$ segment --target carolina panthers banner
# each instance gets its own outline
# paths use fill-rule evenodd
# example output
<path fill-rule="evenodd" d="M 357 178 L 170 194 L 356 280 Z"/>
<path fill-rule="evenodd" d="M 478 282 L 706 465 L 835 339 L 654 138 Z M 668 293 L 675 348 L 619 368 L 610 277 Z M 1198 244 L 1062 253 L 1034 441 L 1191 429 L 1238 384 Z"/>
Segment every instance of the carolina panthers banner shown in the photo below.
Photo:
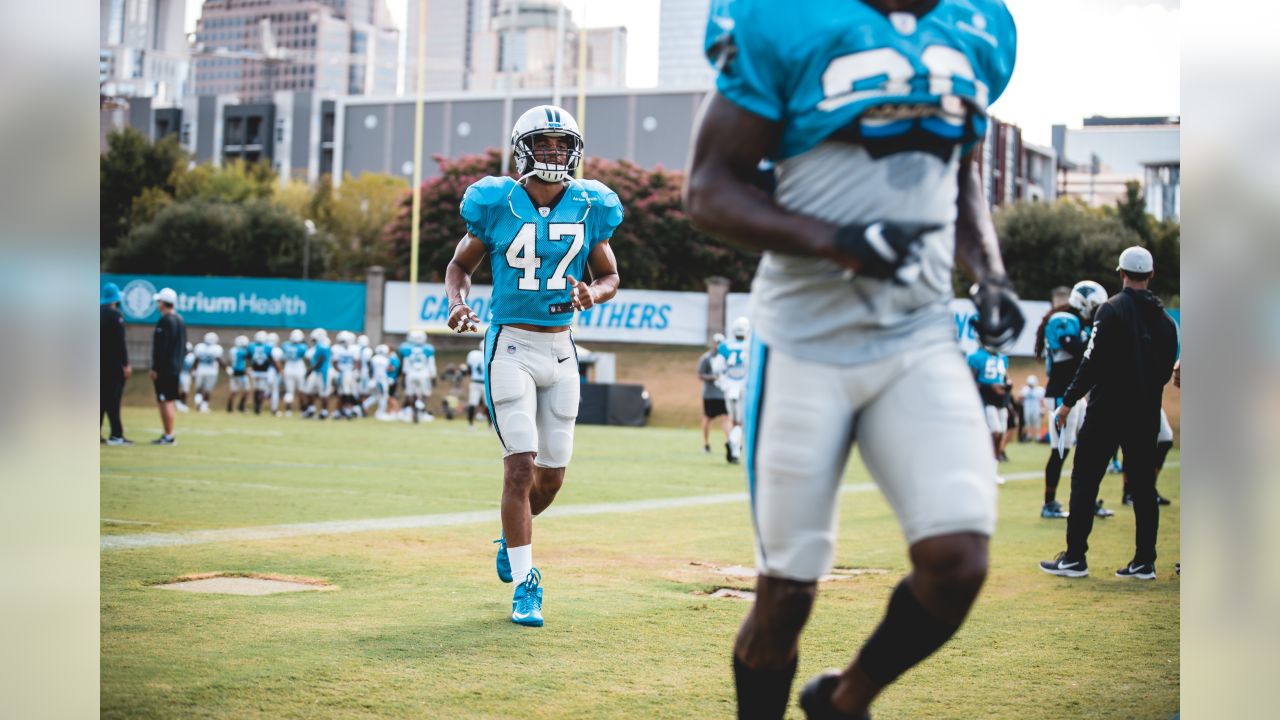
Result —
<path fill-rule="evenodd" d="M 1051 306 L 1048 301 L 1030 301 L 1022 300 L 1019 304 L 1026 319 L 1026 324 L 1022 333 L 1011 350 L 1007 354 L 1011 356 L 1033 356 L 1035 335 L 1041 319 Z M 970 322 L 977 312 L 971 300 L 958 298 L 951 301 L 951 308 L 955 324 L 957 341 L 966 353 L 970 353 L 977 349 L 978 343 Z M 747 315 L 749 293 L 729 293 L 726 305 L 726 325 L 731 324 L 735 318 Z"/>
<path fill-rule="evenodd" d="M 584 340 L 682 345 L 704 345 L 706 336 L 707 300 L 705 293 L 637 290 L 623 289 L 609 302 L 577 314 L 573 326 L 576 338 Z M 447 332 L 449 305 L 443 284 L 421 282 L 418 286 L 415 326 L 428 332 Z M 405 334 L 410 328 L 412 314 L 409 282 L 387 282 L 384 288 L 384 332 Z M 473 285 L 467 301 L 486 326 L 490 318 L 490 285 Z"/>
<path fill-rule="evenodd" d="M 278 328 L 307 328 L 320 327 L 357 331 L 364 330 L 365 288 L 364 283 L 274 279 L 151 275 L 101 274 L 100 283 L 114 282 L 122 291 L 121 309 L 127 323 L 152 324 L 160 317 L 152 297 L 160 288 L 171 287 L 177 294 L 177 310 L 189 325 Z"/>

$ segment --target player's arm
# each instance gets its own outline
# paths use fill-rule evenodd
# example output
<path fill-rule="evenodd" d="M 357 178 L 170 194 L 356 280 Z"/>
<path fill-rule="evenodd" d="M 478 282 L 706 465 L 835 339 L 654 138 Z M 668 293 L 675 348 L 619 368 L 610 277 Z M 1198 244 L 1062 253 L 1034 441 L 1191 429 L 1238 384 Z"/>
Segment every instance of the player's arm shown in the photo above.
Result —
<path fill-rule="evenodd" d="M 974 160 L 975 152 L 969 152 L 961 160 L 959 165 L 955 251 L 956 260 L 976 281 L 970 292 L 977 309 L 974 326 L 982 343 L 999 348 L 1007 348 L 1019 337 L 1025 323 L 1025 319 L 1018 305 L 1018 298 L 1007 275 L 984 193 L 979 167 Z"/>
<path fill-rule="evenodd" d="M 471 287 L 471 277 L 486 255 L 486 248 L 481 240 L 467 232 L 458 244 L 454 255 L 446 269 L 445 278 L 446 293 L 450 307 L 448 327 L 460 333 L 475 329 L 479 319 L 465 302 Z"/>
<path fill-rule="evenodd" d="M 858 263 L 835 253 L 836 226 L 817 219 L 787 211 L 776 204 L 771 196 L 754 183 L 760 160 L 768 157 L 777 149 L 782 133 L 782 124 L 751 113 L 713 90 L 704 106 L 696 128 L 687 169 L 683 200 L 692 222 L 700 229 L 722 240 L 753 250 L 770 250 L 795 255 L 825 257 L 857 270 Z"/>
<path fill-rule="evenodd" d="M 593 280 L 588 284 L 575 278 L 571 275 L 565 276 L 573 289 L 571 301 L 576 309 L 585 310 L 597 304 L 607 302 L 615 296 L 620 282 L 616 258 L 607 239 L 598 243 L 588 255 L 587 264 Z"/>

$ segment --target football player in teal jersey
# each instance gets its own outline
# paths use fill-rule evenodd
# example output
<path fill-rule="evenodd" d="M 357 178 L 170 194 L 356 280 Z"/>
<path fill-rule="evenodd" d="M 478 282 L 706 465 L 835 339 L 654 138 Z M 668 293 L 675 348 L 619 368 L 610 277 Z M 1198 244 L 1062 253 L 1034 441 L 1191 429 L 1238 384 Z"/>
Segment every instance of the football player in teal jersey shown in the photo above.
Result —
<path fill-rule="evenodd" d="M 520 178 L 485 177 L 466 189 L 460 208 L 467 230 L 446 270 L 446 291 L 450 305 L 449 326 L 457 332 L 474 331 L 481 320 L 466 303 L 472 275 L 488 255 L 493 283 L 484 354 L 486 404 L 504 454 L 504 478 L 501 504 L 502 530 L 496 564 L 502 582 L 516 581 L 511 621 L 526 626 L 543 625 L 541 574 L 532 561 L 532 518 L 548 508 L 561 486 L 572 451 L 573 434 L 579 403 L 579 379 L 576 349 L 569 328 L 575 313 L 613 298 L 620 280 L 609 240 L 624 216 L 618 195 L 598 181 L 572 178 L 583 156 L 583 140 L 574 117 L 561 108 L 545 104 L 524 112 L 514 125 L 511 142 Z M 590 271 L 592 282 L 582 281 Z"/>
<path fill-rule="evenodd" d="M 991 222 L 976 149 L 987 133 L 987 106 L 1001 95 L 1013 71 L 1016 42 L 1014 22 L 1001 0 L 713 0 L 705 49 L 719 76 L 698 120 L 687 177 L 686 205 L 694 223 L 711 234 L 764 253 L 752 285 L 744 457 L 757 543 L 757 597 L 736 639 L 733 660 L 740 716 L 780 719 L 785 712 L 798 657 L 798 641 L 815 599 L 817 581 L 833 564 L 838 491 L 853 442 L 896 514 L 909 548 L 912 570 L 893 592 L 882 622 L 846 669 L 817 676 L 805 686 L 799 702 L 810 718 L 862 718 L 879 692 L 948 641 L 959 628 L 985 580 L 995 516 L 995 460 L 988 450 L 982 410 L 954 336 L 952 274 L 956 261 L 973 276 L 979 341 L 1003 349 L 1019 336 L 1024 323 Z M 771 194 L 757 186 L 757 169 L 765 158 L 773 163 L 776 186 Z M 921 436 L 930 438 L 928 452 L 916 451 Z"/>

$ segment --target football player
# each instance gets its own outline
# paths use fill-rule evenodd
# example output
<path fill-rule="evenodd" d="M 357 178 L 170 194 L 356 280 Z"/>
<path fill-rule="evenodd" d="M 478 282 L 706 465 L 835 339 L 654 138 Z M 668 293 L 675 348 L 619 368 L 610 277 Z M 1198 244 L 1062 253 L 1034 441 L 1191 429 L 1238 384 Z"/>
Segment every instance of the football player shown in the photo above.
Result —
<path fill-rule="evenodd" d="M 1005 394 L 1008 370 L 1008 358 L 996 348 L 982 346 L 968 356 L 968 364 L 971 372 L 978 385 L 979 395 L 983 403 L 987 427 L 992 434 L 994 455 L 999 461 L 1003 448 L 1003 439 L 1007 431 L 1008 423 L 1008 413 Z M 997 484 L 1004 484 L 1005 479 L 997 474 L 996 479 Z"/>
<path fill-rule="evenodd" d="M 238 408 L 241 413 L 246 412 L 245 406 L 250 387 L 247 372 L 249 362 L 249 338 L 244 335 L 238 335 L 234 340 L 234 344 L 231 350 L 231 360 L 227 367 L 227 372 L 230 377 L 229 384 L 230 393 L 228 399 L 227 412 L 231 412 L 238 396 L 239 401 Z"/>
<path fill-rule="evenodd" d="M 209 332 L 204 335 L 202 342 L 196 345 L 194 349 L 195 361 L 193 366 L 194 386 L 195 393 L 194 402 L 199 412 L 205 413 L 209 412 L 209 400 L 215 387 L 220 369 L 227 366 L 223 356 L 224 351 L 220 344 L 218 335 L 213 332 Z"/>
<path fill-rule="evenodd" d="M 267 342 L 269 346 L 272 361 L 268 371 L 270 392 L 270 411 L 277 417 L 282 416 L 279 405 L 283 380 L 283 351 L 280 345 L 280 337 L 275 331 L 267 334 Z"/>
<path fill-rule="evenodd" d="M 375 419 L 384 420 L 394 419 L 387 415 L 387 402 L 390 392 L 391 380 L 388 374 L 388 370 L 390 366 L 390 351 L 387 345 L 381 343 L 374 350 L 368 364 L 371 398 L 376 401 L 376 408 Z"/>
<path fill-rule="evenodd" d="M 426 404 L 432 394 L 432 385 L 437 375 L 437 370 L 434 346 L 427 342 L 426 333 L 420 330 L 410 331 L 407 342 L 400 346 L 401 370 L 405 379 L 404 392 L 407 409 L 411 410 L 412 422 L 417 423 L 424 414 L 429 422 L 434 419 Z"/>
<path fill-rule="evenodd" d="M 192 386 L 192 372 L 195 362 L 194 347 L 192 343 L 187 342 L 182 368 L 178 380 L 178 395 L 175 406 L 178 411 L 185 413 L 189 411 L 186 401 Z"/>
<path fill-rule="evenodd" d="M 268 334 L 264 331 L 257 331 L 254 336 L 253 341 L 249 346 L 249 358 L 253 389 L 253 407 L 255 415 L 261 414 L 263 401 L 270 396 L 272 380 L 271 370 L 274 365 L 274 361 L 272 357 L 272 348 L 268 340 Z"/>
<path fill-rule="evenodd" d="M 707 52 L 719 74 L 700 116 L 687 175 L 686 204 L 693 222 L 712 235 L 764 253 L 752 286 L 744 460 L 757 539 L 757 598 L 738 635 L 733 655 L 739 712 L 744 716 L 782 718 L 796 667 L 799 637 L 814 601 L 818 580 L 832 566 L 839 482 L 855 438 L 865 463 L 896 513 L 910 548 L 911 572 L 894 590 L 882 622 L 847 669 L 814 677 L 800 695 L 808 717 L 863 717 L 876 694 L 945 643 L 959 628 L 986 577 L 989 538 L 995 521 L 995 460 L 986 448 L 982 408 L 954 339 L 952 273 L 956 259 L 973 276 L 979 340 L 1002 349 L 1019 335 L 1023 322 L 991 222 L 975 147 L 987 131 L 987 106 L 1001 95 L 1012 72 L 1015 50 L 1014 22 L 1000 0 L 815 0 L 798 4 L 768 0 L 716 0 L 707 27 Z M 772 196 L 754 184 L 759 162 L 772 160 L 778 184 Z M 921 435 L 930 438 L 928 452 L 915 451 Z"/>
<path fill-rule="evenodd" d="M 541 575 L 532 562 L 532 519 L 550 505 L 561 486 L 570 457 L 579 400 L 577 352 L 569 329 L 576 309 L 586 310 L 615 296 L 619 278 L 609 239 L 624 217 L 619 197 L 601 182 L 571 177 L 583 158 L 583 141 L 574 117 L 559 107 L 544 105 L 529 109 L 516 120 L 510 140 L 520 178 L 486 177 L 470 186 L 461 201 L 461 215 L 467 228 L 446 271 L 446 289 L 450 306 L 449 326 L 459 333 L 474 330 L 481 320 L 467 304 L 471 275 L 488 255 L 493 278 L 491 313 L 484 354 L 487 406 L 505 457 L 501 510 L 503 530 L 497 555 L 498 576 L 505 582 L 518 581 L 513 597 L 512 622 L 528 626 L 543 625 Z M 593 282 L 579 281 L 589 269 Z"/>
<path fill-rule="evenodd" d="M 361 334 L 355 339 L 355 347 L 359 362 L 359 378 L 357 384 L 356 400 L 352 409 L 362 417 L 366 415 L 366 401 L 372 393 L 372 381 L 369 363 L 375 350 L 370 346 L 369 336 Z"/>
<path fill-rule="evenodd" d="M 1043 407 L 1045 395 L 1044 388 L 1039 386 L 1038 376 L 1034 375 L 1029 375 L 1022 390 L 1021 397 L 1023 412 L 1023 439 L 1035 442 L 1040 440 L 1043 436 L 1042 424 L 1043 420 Z"/>
<path fill-rule="evenodd" d="M 303 418 L 315 417 L 324 421 L 328 416 L 331 391 L 332 350 L 327 332 L 322 328 L 315 328 L 311 333 L 310 338 L 313 344 L 306 352 L 307 372 L 305 386 L 308 403 L 302 415 Z"/>
<path fill-rule="evenodd" d="M 289 341 L 282 346 L 284 397 L 285 413 L 291 416 L 294 410 L 296 397 L 299 410 L 306 404 L 300 396 L 304 394 L 304 385 L 307 371 L 305 358 L 308 348 L 304 341 L 305 335 L 301 329 L 295 329 L 290 332 Z"/>
<path fill-rule="evenodd" d="M 465 359 L 469 377 L 467 415 L 469 425 L 474 429 L 477 412 L 484 414 L 486 426 L 489 422 L 487 406 L 483 401 L 484 397 L 485 365 L 484 360 L 484 342 L 480 342 L 479 348 L 469 351 Z"/>
<path fill-rule="evenodd" d="M 726 444 L 726 460 L 731 464 L 739 464 L 742 445 L 743 400 L 747 375 L 747 338 L 750 328 L 749 320 L 745 317 L 739 317 L 733 323 L 731 329 L 731 338 L 722 341 L 717 347 L 716 356 L 713 360 L 713 371 L 717 376 L 717 383 L 724 395 L 726 408 L 731 425 Z"/>
<path fill-rule="evenodd" d="M 1056 410 L 1061 404 L 1061 399 L 1075 374 L 1087 345 L 1093 315 L 1107 299 L 1107 293 L 1099 283 L 1085 280 L 1074 284 L 1065 303 L 1052 308 L 1046 315 L 1037 331 L 1035 348 L 1036 356 L 1045 358 L 1047 379 L 1045 394 Z M 1050 455 L 1045 468 L 1045 490 L 1041 518 L 1066 518 L 1068 514 L 1056 499 L 1056 491 L 1060 481 L 1062 467 L 1073 446 L 1087 408 L 1087 397 L 1073 407 L 1061 429 L 1049 422 Z"/>

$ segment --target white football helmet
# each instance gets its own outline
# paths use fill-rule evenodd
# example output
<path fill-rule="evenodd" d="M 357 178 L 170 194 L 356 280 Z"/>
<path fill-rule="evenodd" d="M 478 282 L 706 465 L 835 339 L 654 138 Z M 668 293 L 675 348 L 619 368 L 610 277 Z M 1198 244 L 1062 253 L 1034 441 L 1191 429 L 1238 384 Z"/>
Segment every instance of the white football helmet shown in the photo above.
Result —
<path fill-rule="evenodd" d="M 1074 285 L 1068 298 L 1068 305 L 1074 309 L 1087 321 L 1091 321 L 1096 311 L 1108 298 L 1106 290 L 1099 284 L 1093 281 L 1080 281 Z"/>
<path fill-rule="evenodd" d="M 249 343 L 249 338 L 244 335 L 240 335 L 235 338 L 234 342 L 236 347 L 247 347 Z"/>
<path fill-rule="evenodd" d="M 270 345 L 275 346 L 279 346 L 279 336 L 276 332 L 272 332 L 267 334 L 267 341 Z"/>
<path fill-rule="evenodd" d="M 725 335 L 722 333 L 714 333 L 711 340 L 712 344 L 717 346 L 725 341 Z"/>
<path fill-rule="evenodd" d="M 369 347 L 369 337 L 364 334 L 360 334 L 357 339 L 357 344 L 362 347 Z"/>
<path fill-rule="evenodd" d="M 312 330 L 310 336 L 311 340 L 318 341 L 323 338 L 327 338 L 328 337 L 326 329 L 320 328 L 316 328 Z"/>
<path fill-rule="evenodd" d="M 380 356 L 386 356 L 389 354 L 389 350 L 388 346 L 384 344 L 380 344 L 374 349 L 374 354 Z"/>
<path fill-rule="evenodd" d="M 336 339 L 339 344 L 348 344 L 355 338 L 352 332 L 343 330 L 338 332 Z"/>
<path fill-rule="evenodd" d="M 293 329 L 290 334 L 290 342 L 297 343 L 303 342 L 304 338 L 304 334 L 302 330 L 298 329 Z"/>
<path fill-rule="evenodd" d="M 414 330 L 409 333 L 408 338 L 408 342 L 415 344 L 424 344 L 426 340 L 426 335 L 424 331 L 420 330 Z"/>
<path fill-rule="evenodd" d="M 584 145 L 576 120 L 565 110 L 553 105 L 540 105 L 524 112 L 517 120 L 512 130 L 511 143 L 516 161 L 516 172 L 523 177 L 531 174 L 548 183 L 560 183 L 576 169 L 582 158 Z M 533 138 L 544 135 L 551 137 L 568 137 L 569 145 L 566 162 L 562 164 L 537 161 L 534 157 Z"/>
<path fill-rule="evenodd" d="M 215 345 L 218 343 L 219 339 L 218 335 L 213 332 L 209 332 L 204 335 L 203 342 L 208 345 Z"/>
<path fill-rule="evenodd" d="M 253 339 L 254 343 L 264 343 L 268 341 L 268 336 L 266 332 L 260 330 L 254 333 Z"/>
<path fill-rule="evenodd" d="M 1031 375 L 1026 379 L 1026 384 L 1030 387 L 1036 387 L 1038 384 L 1038 377 L 1035 375 Z"/>
<path fill-rule="evenodd" d="M 731 330 L 734 337 L 740 340 L 745 339 L 750 330 L 750 324 L 748 318 L 744 317 L 739 317 L 732 323 Z"/>

